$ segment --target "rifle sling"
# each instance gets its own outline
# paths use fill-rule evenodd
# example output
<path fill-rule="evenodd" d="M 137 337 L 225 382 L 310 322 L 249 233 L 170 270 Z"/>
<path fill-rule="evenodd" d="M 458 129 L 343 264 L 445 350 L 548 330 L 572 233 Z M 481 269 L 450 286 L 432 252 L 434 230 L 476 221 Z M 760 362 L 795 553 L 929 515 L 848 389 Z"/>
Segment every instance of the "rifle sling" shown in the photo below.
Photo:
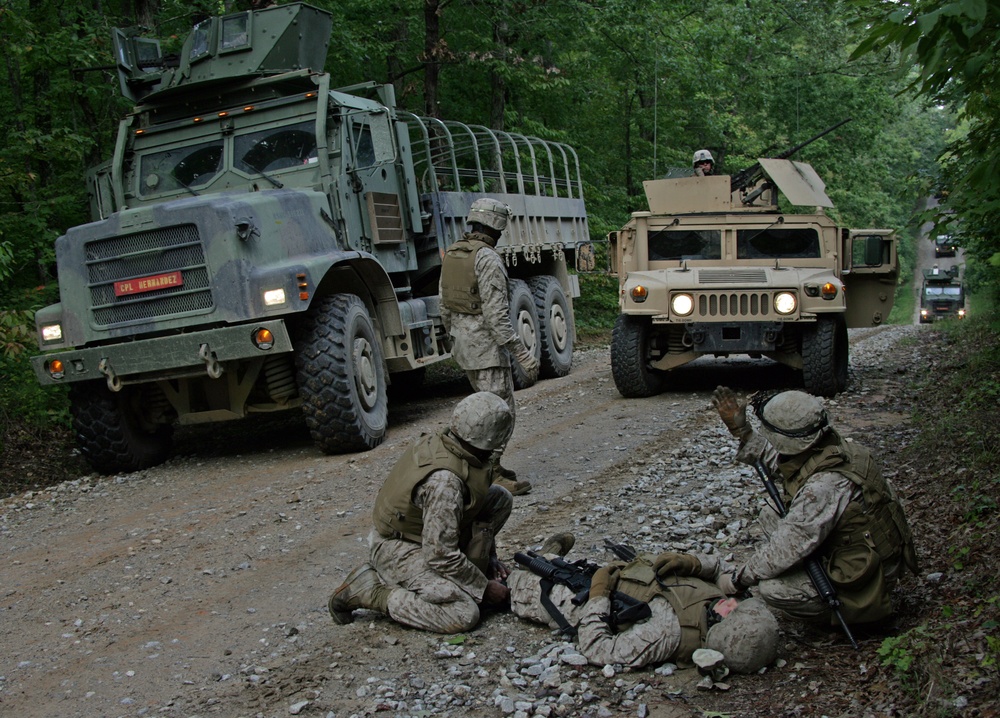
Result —
<path fill-rule="evenodd" d="M 551 600 L 551 593 L 554 583 L 550 578 L 542 578 L 540 582 L 541 591 L 540 600 L 541 604 L 558 626 L 562 634 L 570 638 L 575 638 L 577 632 L 576 628 L 572 626 Z"/>

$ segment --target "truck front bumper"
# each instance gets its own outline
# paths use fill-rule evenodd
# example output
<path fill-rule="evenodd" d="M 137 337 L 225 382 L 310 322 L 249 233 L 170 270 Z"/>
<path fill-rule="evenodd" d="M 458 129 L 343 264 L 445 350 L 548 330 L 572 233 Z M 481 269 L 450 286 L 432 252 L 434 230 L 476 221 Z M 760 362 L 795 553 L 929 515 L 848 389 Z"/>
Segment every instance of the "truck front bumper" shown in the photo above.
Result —
<path fill-rule="evenodd" d="M 784 322 L 695 322 L 686 325 L 687 333 L 692 342 L 692 349 L 697 352 L 706 353 L 741 353 L 774 351 L 780 339 L 784 326 Z"/>
<path fill-rule="evenodd" d="M 277 319 L 255 323 L 215 328 L 194 332 L 58 352 L 32 358 L 31 363 L 41 385 L 54 385 L 88 380 L 105 379 L 112 390 L 119 390 L 123 384 L 191 376 L 206 376 L 217 378 L 224 372 L 224 362 L 244 360 L 292 351 L 292 344 L 284 320 Z M 259 330 L 269 330 L 272 341 L 267 344 L 255 343 Z M 55 360 L 61 361 L 61 372 L 53 372 Z"/>

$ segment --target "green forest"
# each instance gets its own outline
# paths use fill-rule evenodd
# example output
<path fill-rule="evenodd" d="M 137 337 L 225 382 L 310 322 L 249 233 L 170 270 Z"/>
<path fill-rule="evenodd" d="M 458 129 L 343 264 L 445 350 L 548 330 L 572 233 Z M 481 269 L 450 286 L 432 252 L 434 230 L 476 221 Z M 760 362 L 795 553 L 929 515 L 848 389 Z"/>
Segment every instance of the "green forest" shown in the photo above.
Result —
<path fill-rule="evenodd" d="M 932 218 L 964 247 L 976 300 L 984 310 L 999 283 L 1000 241 L 992 230 L 1000 213 L 1000 109 L 997 94 L 1000 0 L 923 1 L 669 0 L 315 0 L 313 4 L 333 14 L 333 32 L 325 67 L 335 88 L 368 81 L 393 84 L 399 106 L 417 114 L 478 124 L 567 143 L 579 152 L 592 239 L 598 243 L 645 204 L 641 182 L 690 165 L 694 150 L 710 149 L 721 172 L 732 173 L 804 140 L 848 117 L 851 121 L 798 154 L 823 176 L 839 222 L 854 227 L 892 227 L 900 233 L 904 278 L 911 267 L 918 227 Z M 5 129 L 0 162 L 0 433 L 66 427 L 70 421 L 65 393 L 38 388 L 27 361 L 36 352 L 33 312 L 59 299 L 53 242 L 69 228 L 90 220 L 85 173 L 111 156 L 119 120 L 131 107 L 120 93 L 111 44 L 112 28 L 141 27 L 152 37 L 169 38 L 164 51 L 177 50 L 193 24 L 208 16 L 249 9 L 259 3 L 162 0 L 55 2 L 51 0 L 1 0 L 0 5 L 0 111 Z M 583 277 L 577 324 L 608 329 L 616 313 L 616 281 L 600 274 Z M 942 199 L 936 211 L 920 213 L 928 195 Z"/>

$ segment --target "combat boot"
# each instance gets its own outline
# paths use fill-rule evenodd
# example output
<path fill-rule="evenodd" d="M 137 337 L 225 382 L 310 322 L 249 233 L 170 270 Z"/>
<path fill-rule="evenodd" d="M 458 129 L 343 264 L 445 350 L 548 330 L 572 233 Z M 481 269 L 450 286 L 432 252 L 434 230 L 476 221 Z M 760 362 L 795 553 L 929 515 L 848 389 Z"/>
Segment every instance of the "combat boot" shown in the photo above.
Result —
<path fill-rule="evenodd" d="M 575 537 L 570 533 L 559 533 L 551 536 L 543 543 L 540 552 L 543 555 L 548 555 L 555 554 L 561 557 L 565 557 L 575 544 Z"/>
<path fill-rule="evenodd" d="M 353 621 L 353 610 L 364 608 L 387 613 L 387 602 L 391 589 L 382 582 L 374 568 L 368 563 L 364 563 L 349 574 L 342 585 L 329 597 L 328 608 L 331 616 L 337 624 L 346 625 Z"/>

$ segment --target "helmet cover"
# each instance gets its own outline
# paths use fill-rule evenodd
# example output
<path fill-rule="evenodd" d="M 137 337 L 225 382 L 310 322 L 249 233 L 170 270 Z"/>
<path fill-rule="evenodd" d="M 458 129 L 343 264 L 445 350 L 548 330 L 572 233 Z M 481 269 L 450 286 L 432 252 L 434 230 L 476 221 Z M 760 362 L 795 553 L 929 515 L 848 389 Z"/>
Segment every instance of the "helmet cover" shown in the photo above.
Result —
<path fill-rule="evenodd" d="M 491 451 L 504 446 L 512 434 L 514 423 L 514 417 L 508 405 L 502 398 L 490 392 L 477 392 L 460 401 L 453 413 L 450 426 L 452 433 L 478 449 Z"/>

